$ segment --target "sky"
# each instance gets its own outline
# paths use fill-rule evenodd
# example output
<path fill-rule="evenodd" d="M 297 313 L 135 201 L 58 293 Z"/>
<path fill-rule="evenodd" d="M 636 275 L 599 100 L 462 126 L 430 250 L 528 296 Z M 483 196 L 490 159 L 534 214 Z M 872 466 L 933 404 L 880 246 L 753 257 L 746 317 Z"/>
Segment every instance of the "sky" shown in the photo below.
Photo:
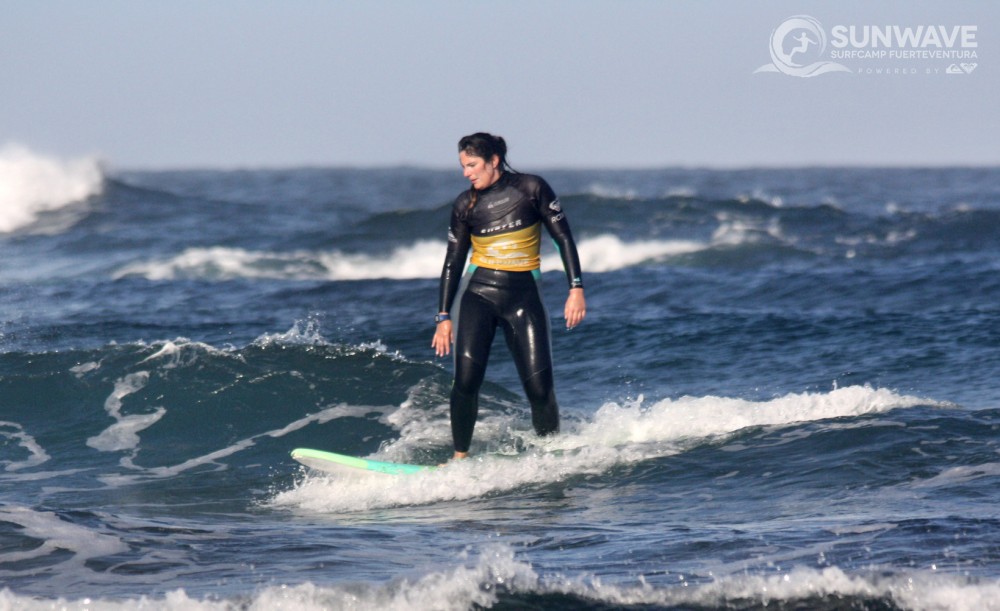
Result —
<path fill-rule="evenodd" d="M 4 0 L 0 29 L 0 146 L 15 144 L 41 154 L 63 157 L 96 156 L 119 169 L 248 168 L 311 166 L 380 166 L 457 167 L 456 142 L 465 134 L 485 130 L 505 136 L 514 168 L 758 167 L 824 165 L 1000 165 L 1000 3 L 971 0 L 949 2 L 576 0 L 481 2 L 473 0 L 342 1 L 298 0 Z M 776 30 L 794 16 L 811 16 L 828 40 L 821 56 L 819 39 L 791 56 L 796 66 L 831 61 L 836 27 L 931 28 L 947 37 L 964 25 L 966 44 L 921 41 L 895 50 L 973 52 L 974 58 L 854 58 L 832 60 L 846 68 L 806 78 L 781 71 L 770 50 Z M 880 50 L 867 43 L 840 47 L 861 53 Z M 797 43 L 788 37 L 778 47 L 792 53 Z"/>

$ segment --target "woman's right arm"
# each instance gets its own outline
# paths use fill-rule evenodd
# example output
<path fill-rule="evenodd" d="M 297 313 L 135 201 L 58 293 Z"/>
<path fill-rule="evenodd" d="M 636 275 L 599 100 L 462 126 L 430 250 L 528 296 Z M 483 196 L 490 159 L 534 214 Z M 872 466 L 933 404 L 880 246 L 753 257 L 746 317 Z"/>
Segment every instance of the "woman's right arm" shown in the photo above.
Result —
<path fill-rule="evenodd" d="M 448 244 L 440 282 L 438 314 L 449 314 L 460 283 L 465 263 L 471 244 L 471 239 L 467 225 L 460 218 L 461 205 L 457 202 L 453 209 L 448 235 Z M 446 320 L 438 323 L 432 344 L 438 356 L 444 356 L 450 353 L 450 347 L 454 340 L 452 321 Z"/>
<path fill-rule="evenodd" d="M 453 209 L 448 234 L 448 241 L 445 259 L 441 275 L 439 295 L 439 313 L 446 313 L 450 311 L 455 296 L 462 277 L 467 256 L 471 246 L 471 239 L 468 227 L 460 217 L 460 206 L 456 205 Z"/>

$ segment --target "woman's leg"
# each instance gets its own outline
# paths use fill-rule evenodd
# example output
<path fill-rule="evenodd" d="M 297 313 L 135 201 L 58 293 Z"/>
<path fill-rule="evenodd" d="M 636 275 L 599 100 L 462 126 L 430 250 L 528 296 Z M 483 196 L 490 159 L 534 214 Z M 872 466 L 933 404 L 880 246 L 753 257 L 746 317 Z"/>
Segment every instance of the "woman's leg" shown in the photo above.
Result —
<path fill-rule="evenodd" d="M 532 411 L 532 420 L 535 431 L 542 436 L 557 432 L 559 428 L 558 406 L 554 390 L 549 319 L 536 284 L 532 281 L 530 289 L 521 291 L 521 298 L 503 313 L 503 322 L 505 338 L 514 360 Z"/>
<path fill-rule="evenodd" d="M 478 413 L 478 395 L 483 382 L 496 327 L 496 318 L 491 305 L 471 290 L 467 290 L 462 297 L 455 344 L 455 375 L 450 400 L 450 414 L 454 448 L 457 453 L 468 453 Z"/>

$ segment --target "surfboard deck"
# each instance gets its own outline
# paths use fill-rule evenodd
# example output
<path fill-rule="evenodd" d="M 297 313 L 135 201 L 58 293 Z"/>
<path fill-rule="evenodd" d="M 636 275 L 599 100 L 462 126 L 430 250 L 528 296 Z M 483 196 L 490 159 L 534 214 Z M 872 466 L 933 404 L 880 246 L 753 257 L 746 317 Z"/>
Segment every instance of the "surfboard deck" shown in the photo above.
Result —
<path fill-rule="evenodd" d="M 409 464 L 378 461 L 313 449 L 299 448 L 292 451 L 291 457 L 295 460 L 304 465 L 313 469 L 330 473 L 350 473 L 357 474 L 361 472 L 384 475 L 408 475 L 435 469 L 435 466 Z"/>

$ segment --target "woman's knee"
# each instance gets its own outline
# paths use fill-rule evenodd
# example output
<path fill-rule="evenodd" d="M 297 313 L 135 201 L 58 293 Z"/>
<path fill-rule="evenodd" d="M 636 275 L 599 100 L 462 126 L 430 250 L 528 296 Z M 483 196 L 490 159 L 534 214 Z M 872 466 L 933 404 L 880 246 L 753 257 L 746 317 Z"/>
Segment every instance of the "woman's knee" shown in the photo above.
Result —
<path fill-rule="evenodd" d="M 533 425 L 537 433 L 542 436 L 557 432 L 559 427 L 559 418 L 558 407 L 554 391 L 552 373 L 551 368 L 530 376 L 524 380 L 524 388 L 531 407 Z"/>

